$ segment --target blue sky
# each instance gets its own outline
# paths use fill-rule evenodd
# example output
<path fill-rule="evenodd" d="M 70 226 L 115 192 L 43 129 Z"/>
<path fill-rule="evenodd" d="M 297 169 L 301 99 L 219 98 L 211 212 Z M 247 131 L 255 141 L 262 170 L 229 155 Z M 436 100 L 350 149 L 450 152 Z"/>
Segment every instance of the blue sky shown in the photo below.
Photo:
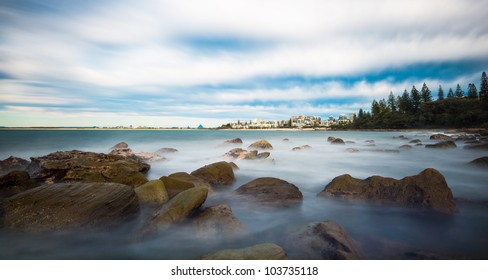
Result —
<path fill-rule="evenodd" d="M 389 1 L 363 0 L 239 1 L 202 0 L 158 1 L 121 1 L 1 0 L 0 5 L 0 126 L 111 126 L 120 125 L 173 126 L 217 126 L 225 122 L 258 118 L 278 120 L 299 114 L 326 116 L 357 112 L 360 108 L 369 109 L 373 99 L 386 98 L 390 91 L 397 95 L 414 85 L 419 89 L 425 81 L 435 95 L 440 84 L 447 90 L 459 83 L 465 90 L 470 82 L 479 85 L 481 71 L 488 71 L 488 1 L 472 0 Z"/>

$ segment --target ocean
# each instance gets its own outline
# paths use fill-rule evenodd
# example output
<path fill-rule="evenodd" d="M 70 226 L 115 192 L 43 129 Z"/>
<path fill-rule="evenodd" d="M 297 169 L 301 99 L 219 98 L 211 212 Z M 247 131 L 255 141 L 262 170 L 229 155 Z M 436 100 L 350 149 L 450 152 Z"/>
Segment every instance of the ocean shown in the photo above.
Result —
<path fill-rule="evenodd" d="M 488 155 L 484 152 L 463 149 L 464 143 L 458 140 L 456 149 L 427 149 L 423 146 L 414 146 L 410 149 L 397 152 L 387 151 L 396 149 L 414 139 L 419 139 L 425 144 L 437 142 L 429 139 L 431 133 L 426 131 L 392 132 L 231 130 L 0 130 L 0 160 L 12 156 L 28 159 L 58 151 L 77 150 L 106 153 L 117 143 L 125 141 L 134 152 L 154 152 L 161 148 L 176 148 L 178 152 L 164 155 L 166 160 L 151 163 L 151 169 L 147 174 L 148 179 L 156 179 L 175 172 L 190 172 L 207 164 L 223 160 L 226 152 L 235 147 L 247 148 L 253 142 L 262 139 L 268 140 L 274 147 L 269 158 L 264 160 L 239 160 L 234 162 L 241 168 L 235 173 L 237 181 L 226 191 L 213 194 L 205 202 L 204 207 L 224 203 L 231 205 L 235 216 L 243 223 L 249 233 L 248 237 L 235 240 L 201 240 L 188 231 L 171 231 L 143 241 L 135 242 L 128 240 L 127 235 L 129 225 L 114 232 L 94 232 L 75 235 L 62 232 L 32 235 L 0 230 L 0 259 L 196 259 L 201 255 L 221 249 L 242 247 L 265 242 L 280 242 L 279 234 L 285 227 L 329 220 L 333 220 L 345 228 L 351 237 L 357 241 L 369 259 L 393 258 L 402 253 L 416 251 L 425 251 L 456 259 L 488 259 L 488 174 L 486 170 L 466 164 L 477 158 Z M 445 215 L 423 210 L 322 198 L 315 196 L 335 177 L 346 173 L 356 178 L 362 179 L 375 175 L 400 179 L 406 176 L 415 175 L 426 168 L 435 168 L 443 174 L 456 200 L 465 202 L 456 204 L 460 212 L 453 215 Z M 285 210 L 263 211 L 231 199 L 230 193 L 241 185 L 260 177 L 276 177 L 287 181 L 297 186 L 305 196 L 300 207 Z M 326 138 L 330 136 L 339 137 L 349 142 L 344 145 L 331 145 Z M 238 137 L 244 141 L 242 145 L 223 145 L 224 141 Z M 294 146 L 311 145 L 311 150 L 291 151 Z M 348 148 L 360 150 L 353 154 Z M 408 140 L 397 138 L 401 135 L 406 136 Z M 375 140 L 373 145 L 366 140 Z"/>

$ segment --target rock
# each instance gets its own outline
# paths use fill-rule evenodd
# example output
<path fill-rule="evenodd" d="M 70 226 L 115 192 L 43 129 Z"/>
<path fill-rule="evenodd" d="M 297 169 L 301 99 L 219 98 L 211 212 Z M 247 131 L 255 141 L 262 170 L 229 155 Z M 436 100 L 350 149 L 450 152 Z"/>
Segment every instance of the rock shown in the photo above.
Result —
<path fill-rule="evenodd" d="M 121 142 L 114 146 L 111 151 L 110 154 L 115 155 L 117 155 L 134 159 L 139 161 L 146 162 L 153 162 L 165 159 L 165 158 L 158 155 L 158 154 L 146 152 L 141 152 L 135 153 L 128 147 L 127 143 L 123 142 Z"/>
<path fill-rule="evenodd" d="M 25 171 L 13 171 L 0 177 L 0 203 L 3 198 L 7 198 L 22 192 L 33 188 L 37 186 L 36 181 L 30 178 L 29 174 Z"/>
<path fill-rule="evenodd" d="M 400 150 L 398 149 L 365 149 L 362 151 L 374 152 L 391 153 L 400 153 Z"/>
<path fill-rule="evenodd" d="M 110 154 L 113 155 L 117 155 L 125 157 L 131 157 L 135 159 L 138 159 L 135 157 L 135 153 L 131 150 L 133 149 L 127 148 L 118 148 L 120 149 L 115 149 L 111 150 Z"/>
<path fill-rule="evenodd" d="M 270 152 L 263 152 L 256 155 L 257 160 L 258 159 L 264 159 L 269 157 L 270 156 Z"/>
<path fill-rule="evenodd" d="M 202 179 L 189 174 L 185 172 L 179 172 L 171 174 L 167 177 L 179 180 L 185 182 L 192 183 L 196 187 L 203 187 L 208 189 L 210 194 L 211 190 L 212 192 L 212 187 L 209 183 Z M 233 165 L 229 163 L 231 166 Z"/>
<path fill-rule="evenodd" d="M 225 141 L 224 144 L 242 144 L 243 142 L 241 138 L 233 138 L 235 139 L 230 139 Z"/>
<path fill-rule="evenodd" d="M 191 224 L 194 229 L 196 234 L 203 237 L 224 238 L 236 237 L 243 234 L 244 228 L 240 221 L 234 215 L 231 209 L 228 205 L 222 204 L 220 205 L 212 206 L 205 209 L 196 215 L 191 220 Z"/>
<path fill-rule="evenodd" d="M 127 149 L 128 148 L 128 144 L 124 142 L 121 142 L 117 144 L 110 149 L 111 150 L 123 149 Z"/>
<path fill-rule="evenodd" d="M 464 146 L 464 149 L 482 150 L 488 150 L 488 142 L 483 142 L 485 143 L 477 144 L 473 144 Z"/>
<path fill-rule="evenodd" d="M 194 183 L 190 181 L 186 180 L 182 180 L 178 178 L 165 176 L 163 176 L 158 180 L 161 180 L 167 192 L 168 196 L 170 199 L 177 195 L 178 194 L 184 191 L 195 187 Z"/>
<path fill-rule="evenodd" d="M 299 189 L 295 185 L 280 179 L 269 177 L 263 177 L 251 181 L 241 186 L 232 193 L 262 206 L 279 208 L 277 207 L 287 207 L 296 205 L 302 202 L 303 196 Z"/>
<path fill-rule="evenodd" d="M 144 152 L 137 152 L 139 153 L 134 153 L 133 157 L 134 156 L 137 159 L 143 162 L 150 163 L 150 162 L 154 162 L 162 160 L 165 160 L 165 158 L 158 155 L 154 153 Z"/>
<path fill-rule="evenodd" d="M 210 184 L 213 188 L 219 188 L 232 185 L 236 181 L 234 174 L 232 166 L 228 163 L 224 161 L 220 161 L 222 162 L 217 162 L 200 168 L 192 172 L 191 171 L 191 175 L 202 179 Z"/>
<path fill-rule="evenodd" d="M 346 151 L 351 153 L 355 153 L 359 152 L 359 149 L 353 148 L 347 148 Z"/>
<path fill-rule="evenodd" d="M 234 171 L 239 170 L 241 169 L 233 162 L 229 162 L 229 163 Z"/>
<path fill-rule="evenodd" d="M 135 191 L 141 204 L 156 205 L 161 205 L 168 201 L 169 197 L 165 187 L 161 180 L 152 180 L 136 188 L 135 187 Z"/>
<path fill-rule="evenodd" d="M 174 148 L 162 148 L 158 150 L 157 149 L 156 153 L 164 154 L 169 153 L 174 153 L 178 152 L 178 150 Z"/>
<path fill-rule="evenodd" d="M 297 151 L 302 150 L 311 149 L 312 147 L 308 145 L 303 145 L 301 146 L 292 148 L 292 151 Z"/>
<path fill-rule="evenodd" d="M 223 250 L 213 253 L 202 256 L 201 259 L 206 260 L 286 260 L 287 258 L 285 251 L 277 245 L 272 243 L 262 243 L 249 247 L 238 249 L 229 249 Z"/>
<path fill-rule="evenodd" d="M 366 143 L 375 143 L 375 140 L 365 140 Z"/>
<path fill-rule="evenodd" d="M 432 140 L 453 140 L 452 137 L 448 136 L 444 134 L 433 134 L 435 135 L 431 135 L 430 138 Z"/>
<path fill-rule="evenodd" d="M 403 145 L 398 148 L 401 150 L 408 150 L 412 148 L 412 146 L 407 144 L 405 145 Z"/>
<path fill-rule="evenodd" d="M 260 154 L 260 157 L 258 157 L 258 152 L 259 151 L 255 150 L 249 152 L 240 148 L 236 148 L 231 150 L 224 155 L 224 157 L 230 160 L 234 160 L 235 159 L 239 160 L 244 159 L 251 159 L 249 160 L 255 159 L 264 158 L 268 157 L 265 155 L 269 156 L 269 152 L 264 152 Z"/>
<path fill-rule="evenodd" d="M 345 145 L 345 143 L 341 138 L 337 138 L 330 143 L 333 144 Z"/>
<path fill-rule="evenodd" d="M 72 183 L 61 183 L 37 187 L 18 194 L 4 201 L 5 223 L 6 228 L 30 232 L 40 232 L 56 230 L 81 230 L 87 228 L 102 228 L 113 227 L 130 218 L 134 217 L 139 211 L 138 199 L 133 189 L 129 186 L 115 183 L 87 183 L 76 182 Z"/>
<path fill-rule="evenodd" d="M 0 176 L 7 174 L 13 171 L 25 171 L 27 168 L 30 162 L 24 159 L 12 156 L 8 158 L 0 161 Z"/>
<path fill-rule="evenodd" d="M 409 143 L 414 144 L 422 143 L 421 142 L 421 140 L 419 139 L 416 139 L 409 141 Z"/>
<path fill-rule="evenodd" d="M 286 142 L 290 140 L 288 138 L 284 138 L 282 141 Z"/>
<path fill-rule="evenodd" d="M 236 159 L 243 156 L 240 156 L 247 153 L 247 151 L 241 148 L 235 148 L 227 152 L 224 156 L 231 159 Z"/>
<path fill-rule="evenodd" d="M 312 223 L 300 228 L 292 230 L 286 234 L 286 238 L 284 247 L 291 259 L 299 259 L 316 260 L 320 259 L 331 260 L 339 260 L 362 259 L 362 251 L 353 239 L 347 233 L 345 229 L 333 221 L 325 221 L 327 222 Z"/>
<path fill-rule="evenodd" d="M 57 152 L 41 157 L 32 157 L 28 170 L 32 178 L 38 181 L 48 183 L 81 181 L 94 182 L 109 182 L 125 184 L 134 187 L 140 186 L 148 181 L 144 175 L 149 169 L 149 165 L 130 158 L 122 157 L 124 156 L 79 151 L 73 150 L 74 151 Z"/>
<path fill-rule="evenodd" d="M 327 138 L 327 142 L 332 142 L 337 139 L 335 138 L 337 137 L 330 136 Z"/>
<path fill-rule="evenodd" d="M 273 149 L 273 147 L 268 141 L 264 140 L 260 140 L 251 144 L 248 148 L 250 149 L 265 150 L 269 149 Z"/>
<path fill-rule="evenodd" d="M 435 144 L 427 144 L 426 143 L 425 148 L 438 148 L 443 149 L 456 148 L 457 146 L 454 141 L 450 140 L 446 141 L 442 141 Z"/>
<path fill-rule="evenodd" d="M 357 142 L 351 141 L 345 141 L 346 144 L 354 144 Z"/>
<path fill-rule="evenodd" d="M 401 136 L 398 136 L 398 138 L 404 140 L 408 140 L 409 138 L 403 135 L 399 135 Z"/>
<path fill-rule="evenodd" d="M 198 188 L 194 187 L 180 193 L 163 205 L 160 210 L 158 210 L 151 220 L 150 224 L 146 230 L 163 230 L 169 228 L 173 224 L 181 222 L 184 220 L 204 203 L 208 194 L 208 189 L 204 188 Z"/>
<path fill-rule="evenodd" d="M 356 179 L 347 174 L 342 175 L 335 178 L 317 196 L 328 196 L 346 199 L 369 201 L 406 207 L 429 209 L 444 213 L 455 213 L 457 210 L 451 191 L 443 175 L 435 169 L 429 168 L 416 175 L 406 177 L 400 180 L 378 176 L 373 176 L 364 180 Z"/>
<path fill-rule="evenodd" d="M 470 141 L 465 141 L 464 144 L 478 144 L 483 143 L 481 141 L 477 140 L 472 140 Z"/>
<path fill-rule="evenodd" d="M 254 151 L 246 152 L 240 155 L 237 159 L 256 159 L 258 154 L 258 151 L 256 150 L 252 150 Z"/>
<path fill-rule="evenodd" d="M 479 158 L 478 158 L 470 162 L 469 163 L 469 164 L 474 165 L 481 167 L 488 168 L 488 157 L 481 157 Z"/>

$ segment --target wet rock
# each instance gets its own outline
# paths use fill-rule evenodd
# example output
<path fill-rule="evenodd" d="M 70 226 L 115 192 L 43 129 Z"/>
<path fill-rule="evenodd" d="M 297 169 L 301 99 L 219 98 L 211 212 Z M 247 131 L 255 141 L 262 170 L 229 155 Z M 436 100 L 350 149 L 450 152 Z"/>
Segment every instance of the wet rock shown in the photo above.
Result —
<path fill-rule="evenodd" d="M 256 155 L 257 160 L 258 159 L 265 159 L 269 157 L 270 156 L 270 152 L 263 152 Z"/>
<path fill-rule="evenodd" d="M 30 162 L 24 159 L 12 156 L 8 158 L 0 161 L 0 176 L 7 174 L 13 171 L 25 171 L 27 168 Z"/>
<path fill-rule="evenodd" d="M 375 143 L 375 140 L 365 140 L 366 143 Z"/>
<path fill-rule="evenodd" d="M 149 163 L 158 161 L 167 159 L 154 153 L 144 152 L 137 152 L 139 153 L 134 153 L 134 157 L 139 160 L 143 162 Z"/>
<path fill-rule="evenodd" d="M 206 260 L 284 260 L 288 259 L 284 250 L 279 246 L 275 244 L 271 243 L 262 243 L 264 244 L 259 244 L 249 247 L 238 249 L 229 249 L 223 250 L 213 253 L 202 256 L 201 259 Z"/>
<path fill-rule="evenodd" d="M 7 198 L 22 192 L 33 188 L 37 186 L 36 181 L 30 178 L 29 174 L 25 171 L 13 171 L 0 177 L 0 203 L 3 198 Z"/>
<path fill-rule="evenodd" d="M 281 140 L 285 142 L 290 141 L 288 138 L 283 138 L 285 139 Z"/>
<path fill-rule="evenodd" d="M 345 145 L 345 143 L 341 138 L 337 138 L 330 143 L 332 144 Z"/>
<path fill-rule="evenodd" d="M 148 164 L 126 157 L 115 155 L 78 151 L 75 150 L 71 151 L 57 152 L 44 156 L 31 158 L 31 163 L 27 169 L 33 179 L 41 182 L 50 183 L 79 181 L 96 182 L 109 182 L 125 184 L 131 186 L 136 187 L 147 182 L 147 178 L 143 175 L 151 168 Z"/>
<path fill-rule="evenodd" d="M 4 201 L 5 221 L 5 228 L 29 232 L 39 232 L 57 230 L 80 230 L 86 228 L 102 228 L 113 227 L 130 218 L 134 217 L 139 211 L 138 199 L 133 189 L 129 186 L 115 183 L 87 183 L 76 182 L 72 183 L 61 183 L 49 185 L 45 185 L 25 191 Z"/>
<path fill-rule="evenodd" d="M 433 134 L 435 135 L 431 135 L 430 138 L 432 140 L 453 140 L 453 138 L 444 134 Z"/>
<path fill-rule="evenodd" d="M 330 136 L 327 138 L 327 142 L 332 142 L 337 139 L 335 138 L 337 137 Z"/>
<path fill-rule="evenodd" d="M 443 175 L 435 169 L 429 168 L 416 175 L 406 177 L 400 180 L 378 176 L 373 176 L 363 180 L 354 178 L 347 174 L 336 177 L 317 195 L 336 197 L 346 199 L 368 201 L 379 203 L 389 204 L 406 207 L 429 209 L 444 213 L 455 213 L 457 210 L 451 191 Z"/>
<path fill-rule="evenodd" d="M 173 224 L 182 222 L 205 202 L 208 194 L 208 189 L 204 188 L 191 188 L 180 193 L 163 205 L 160 210 L 158 210 L 152 218 L 146 230 L 151 232 L 155 230 L 163 230 L 168 228 Z"/>
<path fill-rule="evenodd" d="M 416 139 L 409 141 L 409 143 L 414 144 L 422 143 L 421 142 L 421 140 L 419 139 Z"/>
<path fill-rule="evenodd" d="M 247 152 L 247 151 L 239 156 L 237 159 L 246 159 L 250 160 L 255 159 L 257 158 L 258 152 L 257 150 L 252 150 L 254 151 Z"/>
<path fill-rule="evenodd" d="M 196 215 L 191 220 L 191 224 L 194 229 L 196 234 L 202 237 L 221 238 L 226 238 L 237 237 L 244 232 L 244 228 L 240 221 L 234 215 L 231 208 L 228 205 L 222 204 L 220 205 L 212 206 L 205 209 Z"/>
<path fill-rule="evenodd" d="M 263 177 L 251 181 L 241 186 L 232 193 L 236 195 L 262 206 L 278 208 L 281 207 L 287 207 L 296 205 L 302 202 L 303 196 L 298 187 L 286 181 L 280 179 L 269 177 Z"/>
<path fill-rule="evenodd" d="M 153 162 L 165 159 L 165 158 L 158 155 L 158 154 L 146 152 L 140 152 L 136 153 L 131 150 L 125 142 L 120 142 L 122 143 L 119 143 L 113 147 L 110 153 L 112 155 L 117 155 L 133 159 L 144 162 Z"/>
<path fill-rule="evenodd" d="M 408 150 L 412 148 L 412 146 L 407 144 L 405 145 L 403 145 L 398 148 L 401 150 Z"/>
<path fill-rule="evenodd" d="M 362 259 L 362 252 L 360 248 L 352 238 L 347 233 L 345 229 L 333 221 L 327 221 L 318 223 L 311 223 L 303 227 L 298 228 L 286 233 L 286 239 L 284 247 L 290 259 L 298 259 L 317 260 L 321 259 L 332 260 Z"/>
<path fill-rule="evenodd" d="M 167 148 L 162 148 L 157 150 L 156 153 L 165 154 L 170 153 L 174 153 L 178 152 L 178 150 L 174 148 L 170 148 L 166 147 Z"/>
<path fill-rule="evenodd" d="M 488 168 L 488 157 L 481 157 L 469 162 L 469 164 L 481 167 Z"/>
<path fill-rule="evenodd" d="M 234 171 L 239 170 L 241 169 L 233 162 L 229 162 L 229 163 Z"/>
<path fill-rule="evenodd" d="M 177 178 L 175 176 L 171 177 L 167 176 L 162 176 L 159 180 L 163 183 L 168 195 L 170 199 L 182 192 L 195 187 L 194 183 L 188 180 Z"/>
<path fill-rule="evenodd" d="M 235 139 L 230 139 L 225 141 L 224 144 L 242 144 L 243 142 L 241 138 L 233 138 Z"/>
<path fill-rule="evenodd" d="M 129 147 L 127 143 L 123 142 L 121 142 L 113 146 L 110 150 L 123 149 L 127 149 Z"/>
<path fill-rule="evenodd" d="M 196 177 L 185 172 L 179 172 L 171 174 L 167 177 L 185 182 L 192 183 L 196 187 L 203 187 L 209 189 L 209 194 L 212 190 L 212 186 L 204 180 L 200 178 Z"/>
<path fill-rule="evenodd" d="M 488 142 L 483 142 L 485 143 L 477 144 L 473 144 L 464 146 L 464 149 L 481 150 L 488 150 Z"/>
<path fill-rule="evenodd" d="M 478 144 L 483 143 L 478 140 L 470 140 L 472 141 L 467 141 L 463 143 L 466 144 Z"/>
<path fill-rule="evenodd" d="M 450 140 L 446 141 L 442 141 L 435 144 L 427 144 L 426 143 L 425 148 L 434 148 L 443 149 L 456 148 L 457 146 L 454 141 Z"/>
<path fill-rule="evenodd" d="M 152 180 L 136 188 L 135 187 L 135 191 L 141 204 L 154 205 L 156 206 L 161 205 L 168 201 L 169 197 L 165 187 L 161 180 Z"/>
<path fill-rule="evenodd" d="M 235 177 L 232 166 L 228 163 L 224 161 L 220 161 L 222 162 L 218 162 L 204 166 L 190 173 L 192 174 L 190 175 L 200 178 L 209 183 L 212 187 L 217 188 L 225 187 L 232 185 L 235 181 Z"/>
<path fill-rule="evenodd" d="M 311 149 L 312 147 L 308 145 L 303 145 L 301 146 L 292 148 L 292 151 L 297 151 Z"/>
<path fill-rule="evenodd" d="M 248 148 L 251 149 L 264 150 L 273 149 L 273 146 L 266 140 L 260 140 L 251 144 Z"/>
<path fill-rule="evenodd" d="M 266 158 L 271 154 L 268 152 L 259 153 L 257 152 L 259 151 L 255 150 L 249 152 L 240 148 L 236 148 L 231 150 L 224 155 L 224 157 L 230 160 L 237 160 L 248 159 L 246 160 L 261 159 Z"/>

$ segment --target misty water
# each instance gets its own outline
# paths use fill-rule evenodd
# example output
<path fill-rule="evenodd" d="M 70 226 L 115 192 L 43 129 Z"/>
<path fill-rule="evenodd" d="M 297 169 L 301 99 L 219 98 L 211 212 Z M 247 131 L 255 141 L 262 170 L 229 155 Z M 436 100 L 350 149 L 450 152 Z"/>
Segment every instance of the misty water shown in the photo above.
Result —
<path fill-rule="evenodd" d="M 57 232 L 45 234 L 23 234 L 2 229 L 0 235 L 1 259 L 195 259 L 200 256 L 220 249 L 244 247 L 265 242 L 282 243 L 281 233 L 288 227 L 329 220 L 333 220 L 344 227 L 352 238 L 358 242 L 368 259 L 390 258 L 402 253 L 422 250 L 457 259 L 488 259 L 488 207 L 484 202 L 488 201 L 487 171 L 467 164 L 471 160 L 488 155 L 484 152 L 463 149 L 464 143 L 458 140 L 456 149 L 441 150 L 415 146 L 410 149 L 397 152 L 384 152 L 388 149 L 396 149 L 414 139 L 420 139 L 423 144 L 434 143 L 434 139 L 429 141 L 430 132 L 360 132 L 280 131 L 146 130 L 123 130 L 23 131 L 5 130 L 0 132 L 0 160 L 12 155 L 23 158 L 42 156 L 55 151 L 78 150 L 108 153 L 113 145 L 124 140 L 134 151 L 154 152 L 160 148 L 169 147 L 178 149 L 178 153 L 164 154 L 167 160 L 151 163 L 151 169 L 147 174 L 148 179 L 156 179 L 175 172 L 190 172 L 207 164 L 223 160 L 226 152 L 235 147 L 246 148 L 256 140 L 267 139 L 274 147 L 269 158 L 264 160 L 240 160 L 235 162 L 241 169 L 235 172 L 237 181 L 226 191 L 211 193 L 203 207 L 224 203 L 229 204 L 235 215 L 245 226 L 248 234 L 242 238 L 226 240 L 202 239 L 184 225 L 142 241 L 134 241 L 131 237 L 132 231 L 140 225 L 140 220 L 133 221 L 111 231 L 101 231 Z M 449 215 L 440 214 L 430 211 L 347 201 L 316 196 L 334 177 L 347 173 L 354 177 L 363 179 L 373 175 L 377 175 L 399 179 L 420 173 L 424 168 L 435 168 L 443 174 L 456 199 L 464 199 L 463 203 L 456 202 L 460 213 Z M 287 181 L 297 186 L 304 195 L 303 203 L 298 207 L 280 210 L 264 210 L 234 199 L 230 193 L 241 185 L 259 177 L 276 177 Z M 329 135 L 355 142 L 344 145 L 332 145 L 326 140 Z M 223 141 L 238 137 L 244 141 L 242 145 L 223 145 Z M 292 152 L 293 147 L 307 145 L 313 149 Z M 346 148 L 354 148 L 360 151 L 355 153 L 348 152 Z M 367 140 L 375 140 L 375 146 L 368 146 Z M 399 139 L 400 135 L 407 136 L 409 140 Z"/>

